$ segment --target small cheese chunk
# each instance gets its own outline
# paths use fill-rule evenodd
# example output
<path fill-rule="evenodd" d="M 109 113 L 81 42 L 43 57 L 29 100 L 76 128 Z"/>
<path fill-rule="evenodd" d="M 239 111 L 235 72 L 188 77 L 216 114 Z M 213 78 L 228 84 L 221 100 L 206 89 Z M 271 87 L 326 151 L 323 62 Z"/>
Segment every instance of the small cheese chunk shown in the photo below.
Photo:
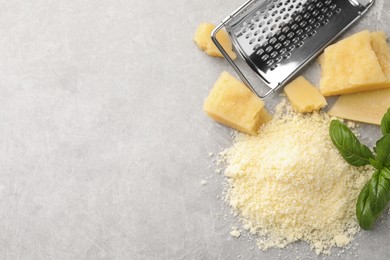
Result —
<path fill-rule="evenodd" d="M 205 101 L 203 108 L 208 115 L 216 121 L 227 126 L 242 132 L 253 135 L 257 134 L 257 130 L 262 123 L 268 122 L 271 118 L 264 106 L 264 102 L 257 96 L 250 91 L 245 85 L 227 72 L 222 72 Z"/>
<path fill-rule="evenodd" d="M 370 31 L 362 31 L 332 45 L 325 49 L 324 54 L 320 57 L 319 62 L 321 66 L 321 74 L 320 89 L 323 95 L 326 96 L 346 94 L 372 90 L 390 87 L 387 81 L 387 77 L 383 71 L 380 63 L 371 43 L 372 41 L 376 42 L 379 37 L 375 36 L 371 37 Z"/>
<path fill-rule="evenodd" d="M 291 103 L 294 109 L 300 112 L 304 113 L 308 112 L 312 112 L 320 109 L 327 105 L 325 98 L 321 95 L 320 91 L 309 82 L 302 76 L 300 76 L 285 87 L 284 91 Z"/>
<path fill-rule="evenodd" d="M 195 35 L 193 39 L 194 41 L 202 51 L 205 51 L 209 56 L 218 57 L 223 57 L 222 53 L 219 50 L 213 42 L 211 38 L 211 32 L 215 29 L 215 25 L 208 23 L 201 23 L 198 27 L 196 31 Z M 221 45 L 232 59 L 236 59 L 236 55 L 233 51 L 232 43 L 226 31 L 222 30 L 217 33 L 217 38 Z"/>
<path fill-rule="evenodd" d="M 390 106 L 390 89 L 385 89 L 381 90 L 378 90 L 367 92 L 358 93 L 340 96 L 340 97 L 328 113 L 329 115 L 355 121 L 378 125 L 380 125 L 382 117 Z"/>

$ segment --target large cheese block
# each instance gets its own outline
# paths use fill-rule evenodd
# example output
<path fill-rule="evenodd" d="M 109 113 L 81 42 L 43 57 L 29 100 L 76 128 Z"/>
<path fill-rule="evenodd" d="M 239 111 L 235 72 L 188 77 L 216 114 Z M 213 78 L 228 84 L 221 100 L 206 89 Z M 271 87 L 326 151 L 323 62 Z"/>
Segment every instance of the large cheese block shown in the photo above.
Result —
<path fill-rule="evenodd" d="M 268 122 L 271 118 L 264 106 L 264 102 L 257 96 L 250 91 L 243 83 L 227 72 L 222 72 L 209 94 L 204 103 L 203 109 L 211 118 L 220 123 L 242 132 L 253 135 L 257 134 L 259 127 L 263 123 Z"/>
<path fill-rule="evenodd" d="M 195 35 L 193 39 L 200 49 L 206 52 L 209 56 L 218 57 L 223 57 L 222 53 L 219 50 L 213 42 L 211 38 L 211 32 L 215 29 L 215 25 L 208 23 L 201 23 L 198 27 L 196 31 Z M 232 59 L 236 59 L 236 55 L 233 51 L 232 43 L 226 31 L 220 30 L 217 35 L 217 38 L 221 45 Z"/>
<path fill-rule="evenodd" d="M 383 33 L 376 33 L 372 34 L 368 31 L 362 31 L 332 45 L 325 49 L 324 54 L 320 57 L 319 62 L 321 66 L 321 71 L 320 90 L 324 96 L 339 95 L 373 90 L 390 87 L 389 81 L 387 76 L 382 68 L 388 66 L 386 58 L 390 53 L 383 45 Z M 377 55 L 381 56 L 382 65 Z M 372 46 L 378 46 L 375 48 Z M 378 51 L 378 54 L 374 51 Z"/>
<path fill-rule="evenodd" d="M 309 82 L 302 76 L 300 76 L 290 83 L 284 88 L 284 92 L 290 101 L 294 109 L 298 111 L 303 113 L 312 112 L 320 109 L 327 105 L 327 102 L 318 89 Z"/>
<path fill-rule="evenodd" d="M 329 110 L 328 115 L 334 116 L 350 120 L 367 123 L 371 124 L 380 125 L 382 118 L 390 106 L 390 89 L 382 89 L 373 91 L 358 93 L 346 95 L 342 95 L 336 102 L 333 107 Z"/>

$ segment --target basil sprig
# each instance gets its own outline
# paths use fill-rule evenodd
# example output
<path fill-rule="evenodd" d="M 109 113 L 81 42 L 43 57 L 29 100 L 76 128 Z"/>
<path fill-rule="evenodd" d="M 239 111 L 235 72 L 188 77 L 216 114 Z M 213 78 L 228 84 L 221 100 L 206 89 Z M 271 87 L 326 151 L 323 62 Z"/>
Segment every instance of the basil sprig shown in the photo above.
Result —
<path fill-rule="evenodd" d="M 381 120 L 381 129 L 383 137 L 377 141 L 374 150 L 375 154 L 366 146 L 361 143 L 350 129 L 343 123 L 337 120 L 333 120 L 330 125 L 330 136 L 333 143 L 339 151 L 343 158 L 350 164 L 354 166 L 358 166 L 371 165 L 377 170 L 361 191 L 358 198 L 356 206 L 356 213 L 359 224 L 363 229 L 372 229 L 378 217 L 380 216 L 390 200 L 390 108 Z"/>

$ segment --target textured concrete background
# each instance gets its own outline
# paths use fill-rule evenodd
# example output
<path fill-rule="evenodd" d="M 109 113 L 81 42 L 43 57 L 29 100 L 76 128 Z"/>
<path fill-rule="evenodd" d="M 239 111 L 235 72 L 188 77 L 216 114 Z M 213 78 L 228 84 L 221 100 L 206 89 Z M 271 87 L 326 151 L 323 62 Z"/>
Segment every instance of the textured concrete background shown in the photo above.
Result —
<path fill-rule="evenodd" d="M 76 1 L 24 0 L 0 1 L 0 259 L 227 259 L 316 258 L 306 244 L 298 244 L 283 250 L 258 251 L 245 233 L 239 240 L 229 236 L 230 227 L 237 223 L 220 199 L 224 177 L 214 173 L 214 165 L 207 153 L 215 153 L 231 144 L 230 131 L 208 119 L 201 110 L 203 100 L 220 72 L 230 67 L 221 59 L 213 59 L 198 51 L 191 39 L 198 23 L 204 21 L 217 22 L 241 4 L 240 0 L 189 1 L 185 0 L 157 1 L 117 0 L 113 1 L 87 0 Z M 344 259 L 388 259 L 390 255 L 388 248 L 390 219 L 386 218 L 371 232 L 366 232 L 357 238 L 355 248 L 340 255 Z M 381 29 L 388 32 L 390 2 L 377 0 L 374 9 L 347 34 L 363 29 Z M 313 63 L 304 74 L 314 81 L 318 80 L 318 68 Z M 367 141 L 378 133 L 376 128 L 368 128 L 371 134 L 362 134 Z M 199 182 L 207 178 L 209 182 L 203 187 Z M 275 101 L 268 104 L 271 109 Z"/>

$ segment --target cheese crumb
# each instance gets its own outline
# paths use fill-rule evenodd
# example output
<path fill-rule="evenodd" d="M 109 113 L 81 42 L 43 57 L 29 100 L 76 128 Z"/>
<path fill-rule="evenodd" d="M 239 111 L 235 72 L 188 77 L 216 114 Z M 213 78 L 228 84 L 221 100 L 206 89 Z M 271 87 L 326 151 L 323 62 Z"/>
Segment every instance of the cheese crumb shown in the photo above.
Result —
<path fill-rule="evenodd" d="M 258 136 L 250 136 L 237 133 L 232 147 L 224 151 L 218 156 L 227 162 L 225 172 L 227 179 L 226 200 L 240 218 L 245 229 L 258 236 L 258 246 L 264 250 L 275 247 L 282 248 L 296 241 L 306 241 L 317 254 L 330 254 L 331 247 L 344 247 L 349 244 L 359 229 L 355 214 L 355 206 L 358 195 L 361 189 L 368 180 L 373 171 L 366 167 L 354 167 L 345 162 L 331 142 L 328 131 L 331 118 L 324 113 L 304 114 L 296 113 L 284 100 L 278 107 L 273 120 L 262 126 Z"/>
<path fill-rule="evenodd" d="M 207 182 L 206 180 L 201 180 L 201 182 L 200 182 L 202 186 L 204 186 L 208 183 Z"/>
<path fill-rule="evenodd" d="M 241 232 L 236 228 L 238 227 L 233 227 L 232 232 L 231 230 L 230 235 L 236 238 L 239 238 L 241 236 Z"/>

